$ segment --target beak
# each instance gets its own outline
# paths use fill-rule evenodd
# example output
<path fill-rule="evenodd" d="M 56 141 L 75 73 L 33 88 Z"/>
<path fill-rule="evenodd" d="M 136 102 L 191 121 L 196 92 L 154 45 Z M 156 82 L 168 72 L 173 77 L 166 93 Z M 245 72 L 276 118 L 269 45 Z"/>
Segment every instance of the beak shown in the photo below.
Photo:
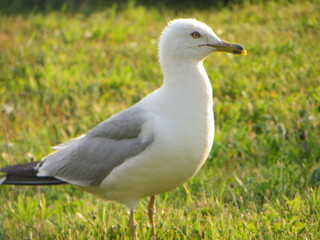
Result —
<path fill-rule="evenodd" d="M 215 51 L 224 52 L 228 52 L 234 54 L 247 55 L 247 53 L 245 49 L 241 46 L 237 44 L 225 42 L 226 41 L 221 41 L 220 43 L 214 44 L 206 44 L 201 46 L 208 46 L 213 47 L 217 50 Z"/>

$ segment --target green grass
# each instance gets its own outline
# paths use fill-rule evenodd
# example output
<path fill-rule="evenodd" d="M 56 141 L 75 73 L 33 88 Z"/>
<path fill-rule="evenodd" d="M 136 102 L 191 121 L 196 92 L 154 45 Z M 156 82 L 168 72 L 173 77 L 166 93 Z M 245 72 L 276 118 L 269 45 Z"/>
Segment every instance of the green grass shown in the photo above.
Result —
<path fill-rule="evenodd" d="M 0 18 L 0 104 L 4 110 L 0 115 L 0 165 L 28 162 L 32 156 L 37 160 L 50 152 L 50 146 L 80 135 L 107 117 L 131 105 L 161 85 L 162 77 L 157 61 L 157 38 L 167 21 L 179 17 L 191 17 L 207 22 L 223 39 L 241 44 L 249 51 L 247 57 L 224 54 L 213 54 L 206 60 L 205 65 L 214 89 L 216 132 L 214 147 L 209 159 L 201 171 L 185 185 L 158 197 L 156 218 L 158 239 L 319 239 L 320 230 L 320 201 L 319 178 L 310 180 L 313 170 L 319 167 L 320 153 L 319 143 L 320 79 L 319 61 L 320 1 L 294 1 L 281 3 L 237 4 L 218 8 L 178 10 L 171 10 L 165 6 L 155 8 L 131 3 L 120 7 L 114 3 L 109 7 L 98 9 L 85 8 L 68 10 L 64 4 L 63 10 L 30 11 L 8 14 L 2 9 Z M 127 213 L 125 207 L 117 203 L 103 201 L 72 186 L 34 187 L 1 186 L 0 191 L 0 239 L 129 239 L 127 228 Z M 137 209 L 136 218 L 139 225 L 138 232 L 140 239 L 148 239 L 150 232 L 145 208 L 147 201 L 143 200 Z"/>

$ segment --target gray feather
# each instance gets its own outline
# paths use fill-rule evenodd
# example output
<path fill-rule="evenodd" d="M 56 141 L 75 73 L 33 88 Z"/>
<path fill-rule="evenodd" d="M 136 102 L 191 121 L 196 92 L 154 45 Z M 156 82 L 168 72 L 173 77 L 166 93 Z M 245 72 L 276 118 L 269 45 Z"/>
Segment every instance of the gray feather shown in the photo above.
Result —
<path fill-rule="evenodd" d="M 91 130 L 82 138 L 74 142 L 66 148 L 55 152 L 47 156 L 38 166 L 40 174 L 43 172 L 47 175 L 59 178 L 68 182 L 78 184 L 82 186 L 99 185 L 104 178 L 116 167 L 120 165 L 126 160 L 142 152 L 153 142 L 153 138 L 152 133 L 148 139 L 143 140 L 139 138 L 142 126 L 147 120 L 143 111 L 138 108 L 132 107 L 120 113 L 101 123 Z"/>

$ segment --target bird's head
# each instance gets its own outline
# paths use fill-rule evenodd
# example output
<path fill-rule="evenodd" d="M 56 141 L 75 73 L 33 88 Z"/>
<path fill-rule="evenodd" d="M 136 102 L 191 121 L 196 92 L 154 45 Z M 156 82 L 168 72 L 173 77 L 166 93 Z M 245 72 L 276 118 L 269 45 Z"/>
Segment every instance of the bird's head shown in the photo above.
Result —
<path fill-rule="evenodd" d="M 246 50 L 239 45 L 231 43 L 226 42 L 220 39 L 213 31 L 210 27 L 203 23 L 193 19 L 177 19 L 170 22 L 169 23 L 162 33 L 159 43 L 159 55 L 160 59 L 167 56 L 171 58 L 196 60 L 200 61 L 204 59 L 207 55 L 213 52 L 228 52 L 234 54 L 239 54 L 246 55 Z"/>

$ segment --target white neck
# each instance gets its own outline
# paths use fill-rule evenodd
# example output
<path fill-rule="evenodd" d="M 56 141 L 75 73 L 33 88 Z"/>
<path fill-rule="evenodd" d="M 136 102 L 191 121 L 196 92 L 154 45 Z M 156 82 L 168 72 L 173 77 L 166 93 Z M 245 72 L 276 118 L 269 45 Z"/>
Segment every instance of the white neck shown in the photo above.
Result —
<path fill-rule="evenodd" d="M 203 61 L 190 60 L 186 60 L 166 59 L 166 61 L 161 61 L 161 65 L 163 70 L 164 78 L 164 82 L 162 87 L 164 91 L 171 93 L 170 95 L 176 96 L 178 98 L 182 98 L 185 100 L 189 99 L 192 102 L 199 104 L 200 106 L 205 102 L 212 104 L 212 88 L 208 77 L 203 65 Z"/>
<path fill-rule="evenodd" d="M 196 118 L 206 121 L 207 116 L 213 117 L 213 111 L 212 107 L 213 103 L 212 96 L 212 87 L 203 65 L 202 61 L 184 60 L 179 60 L 172 58 L 161 58 L 160 61 L 164 77 L 164 81 L 162 87 L 145 98 L 140 101 L 139 105 L 151 112 L 163 113 L 168 116 L 179 115 L 174 117 L 183 119 L 185 118 L 192 119 Z"/>

